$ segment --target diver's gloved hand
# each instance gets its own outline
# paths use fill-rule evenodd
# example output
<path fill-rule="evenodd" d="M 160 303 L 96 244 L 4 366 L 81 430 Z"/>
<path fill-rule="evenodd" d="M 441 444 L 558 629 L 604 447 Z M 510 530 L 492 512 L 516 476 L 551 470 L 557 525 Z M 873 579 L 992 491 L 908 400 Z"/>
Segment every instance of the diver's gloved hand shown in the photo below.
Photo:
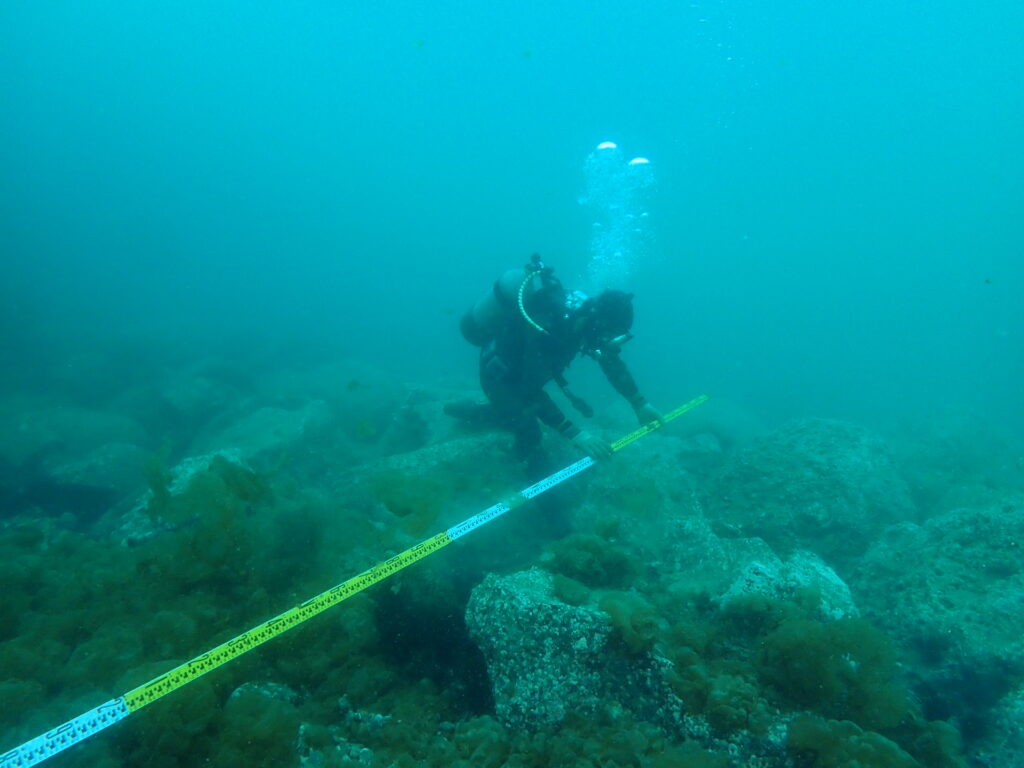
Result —
<path fill-rule="evenodd" d="M 640 424 L 645 425 L 657 421 L 659 425 L 664 426 L 665 422 L 663 415 L 652 405 L 645 401 L 642 405 L 634 406 L 634 411 Z"/>
<path fill-rule="evenodd" d="M 600 438 L 591 434 L 586 431 L 582 431 L 572 439 L 572 443 L 581 451 L 598 460 L 610 458 L 613 454 L 612 446 Z"/>

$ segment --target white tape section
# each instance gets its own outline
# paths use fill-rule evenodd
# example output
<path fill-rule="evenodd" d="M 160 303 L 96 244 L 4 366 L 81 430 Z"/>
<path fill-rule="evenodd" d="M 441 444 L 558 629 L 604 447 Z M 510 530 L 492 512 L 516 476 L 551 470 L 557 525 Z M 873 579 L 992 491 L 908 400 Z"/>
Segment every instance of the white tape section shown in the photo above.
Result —
<path fill-rule="evenodd" d="M 532 499 L 591 466 L 595 464 L 595 460 L 588 456 L 532 485 L 522 491 L 518 496 L 522 499 Z M 455 540 L 480 527 L 511 510 L 517 505 L 513 502 L 500 502 L 458 524 L 450 528 L 446 532 L 451 539 Z"/>
<path fill-rule="evenodd" d="M 103 704 L 26 743 L 11 751 L 0 756 L 0 768 L 28 768 L 37 764 L 87 738 L 126 717 L 129 713 L 123 696 Z"/>

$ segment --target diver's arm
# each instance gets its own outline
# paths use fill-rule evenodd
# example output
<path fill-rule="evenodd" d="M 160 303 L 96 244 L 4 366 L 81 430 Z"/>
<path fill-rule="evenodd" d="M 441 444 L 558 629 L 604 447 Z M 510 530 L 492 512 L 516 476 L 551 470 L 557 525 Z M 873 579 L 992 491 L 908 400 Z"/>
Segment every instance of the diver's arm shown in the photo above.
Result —
<path fill-rule="evenodd" d="M 663 424 L 664 420 L 660 412 L 649 403 L 641 393 L 632 375 L 618 352 L 610 352 L 602 355 L 598 358 L 598 362 L 604 374 L 615 390 L 629 402 L 635 413 L 639 422 L 643 425 L 653 421 Z"/>
<path fill-rule="evenodd" d="M 542 390 L 536 399 L 537 407 L 536 414 L 541 421 L 558 432 L 573 443 L 580 450 L 596 460 L 607 459 L 613 455 L 613 449 L 606 441 L 580 428 L 567 419 L 547 393 Z"/>
<path fill-rule="evenodd" d="M 550 396 L 544 390 L 540 390 L 533 400 L 535 414 L 543 423 L 568 439 L 572 440 L 580 433 L 581 429 L 570 421 L 558 407 Z"/>
<path fill-rule="evenodd" d="M 608 352 L 601 355 L 598 359 L 599 366 L 607 379 L 614 389 L 628 401 L 635 409 L 642 406 L 646 401 L 632 375 L 618 352 Z"/>

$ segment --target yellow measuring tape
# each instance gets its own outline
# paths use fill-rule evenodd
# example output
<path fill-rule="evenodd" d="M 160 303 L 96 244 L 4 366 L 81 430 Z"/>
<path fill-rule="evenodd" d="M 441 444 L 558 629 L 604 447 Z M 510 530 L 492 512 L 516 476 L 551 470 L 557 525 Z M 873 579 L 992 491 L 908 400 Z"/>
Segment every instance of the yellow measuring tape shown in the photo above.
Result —
<path fill-rule="evenodd" d="M 595 460 L 588 456 L 503 501 L 328 590 L 144 684 L 49 731 L 0 756 L 0 768 L 29 768 L 100 731 L 143 707 L 273 638 L 446 546 L 450 543 L 595 464 Z M 613 442 L 612 449 L 617 451 L 661 427 L 662 423 L 652 422 Z M 709 397 L 702 395 L 664 415 L 664 424 L 706 401 Z"/>

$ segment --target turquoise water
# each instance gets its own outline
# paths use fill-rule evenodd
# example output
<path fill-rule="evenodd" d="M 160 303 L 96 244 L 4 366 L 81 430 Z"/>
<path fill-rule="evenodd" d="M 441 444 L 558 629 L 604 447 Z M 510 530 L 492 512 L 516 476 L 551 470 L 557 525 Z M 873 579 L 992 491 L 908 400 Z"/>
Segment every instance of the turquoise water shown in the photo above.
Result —
<path fill-rule="evenodd" d="M 465 354 L 442 311 L 462 308 L 496 272 L 538 250 L 565 275 L 581 274 L 587 258 L 588 222 L 579 204 L 584 156 L 602 140 L 655 162 L 658 253 L 637 270 L 641 366 L 662 398 L 697 387 L 728 393 L 784 415 L 807 411 L 863 414 L 938 406 L 952 399 L 1016 419 L 1021 367 L 1020 258 L 1022 59 L 1015 43 L 1024 24 L 1016 3 L 867 3 L 852 5 L 725 3 L 525 3 L 510 7 L 388 2 L 361 9 L 329 5 L 92 3 L 8 4 L 3 11 L 2 225 L 5 235 L 4 323 L 21 333 L 62 336 L 66 323 L 95 336 L 131 327 L 162 334 L 278 331 L 344 341 L 360 354 L 405 366 L 463 366 Z"/>
<path fill-rule="evenodd" d="M 329 504 L 348 471 L 451 440 L 450 428 L 417 405 L 475 395 L 476 360 L 457 330 L 459 316 L 503 272 L 539 252 L 569 286 L 634 291 L 637 323 L 626 357 L 645 395 L 664 410 L 707 391 L 722 408 L 700 421 L 728 452 L 799 418 L 847 420 L 885 435 L 915 506 L 913 523 L 1020 491 L 1024 379 L 1024 157 L 1020 138 L 1024 115 L 1024 8 L 1016 3 L 605 2 L 141 3 L 5 3 L 0 12 L 0 503 L 10 563 L 3 576 L 21 611 L 38 610 L 42 618 L 3 630 L 9 703 L 37 715 L 5 720 L 1 749 L 118 692 L 121 675 L 145 662 L 184 658 L 336 581 L 395 547 L 490 504 L 521 479 L 498 475 L 446 495 L 430 484 L 409 489 L 459 510 L 404 527 L 397 540 L 360 528 L 352 561 L 309 563 L 298 582 L 287 574 L 305 561 L 274 534 L 298 505 L 311 531 L 329 531 L 345 547 Z M 145 554 L 103 555 L 131 501 L 186 457 L 252 444 L 253 469 L 278 494 L 248 510 L 248 496 L 208 489 L 225 530 L 254 526 L 246 568 L 275 570 L 254 582 L 263 597 L 241 614 L 172 648 L 117 640 L 101 667 L 70 676 L 59 669 L 101 622 L 130 620 L 105 609 L 64 624 L 48 606 L 90 600 L 58 583 L 29 588 L 50 567 L 45 548 L 64 535 L 68 574 L 108 562 L 110 585 L 161 572 L 173 585 L 160 595 L 144 581 L 133 584 L 136 618 L 163 609 L 195 623 L 206 609 L 230 613 L 238 586 L 214 589 L 204 607 L 173 596 L 220 577 L 214 564 L 186 578 L 165 576 L 184 543 Z M 652 180 L 630 200 L 643 232 L 624 236 L 623 263 L 593 279 L 599 209 L 588 186 L 587 159 L 603 141 L 648 160 Z M 608 416 L 607 435 L 632 425 L 592 367 L 576 366 L 572 382 Z M 331 415 L 315 436 L 288 437 L 260 407 L 295 413 L 321 402 Z M 156 738 L 123 736 L 102 757 L 112 765 L 134 765 L 158 749 Z M 300 720 L 328 727 L 325 702 L 347 686 L 340 683 L 280 721 L 286 743 Z M 234 726 L 214 723 L 194 741 L 196 765 Z M 445 714 L 453 723 L 492 714 L 475 699 Z M 458 611 L 487 565 L 455 578 Z M 416 706 L 415 691 L 385 701 L 365 694 L 359 707 Z M 686 465 L 701 493 L 716 493 L 709 469 Z M 398 661 L 373 655 L 376 674 L 392 680 Z M 58 635 L 43 662 L 18 655 Z M 968 715 L 934 710 L 972 738 Z M 597 518 L 616 515 L 609 494 L 589 507 Z M 665 584 L 626 584 L 652 601 Z M 276 670 L 295 688 L 309 684 L 300 672 Z M 221 705 L 233 687 L 223 683 L 207 695 Z M 468 469 L 444 463 L 446 483 Z M 344 514 L 369 515 L 356 498 Z M 397 433 L 389 418 L 413 413 Z"/>

